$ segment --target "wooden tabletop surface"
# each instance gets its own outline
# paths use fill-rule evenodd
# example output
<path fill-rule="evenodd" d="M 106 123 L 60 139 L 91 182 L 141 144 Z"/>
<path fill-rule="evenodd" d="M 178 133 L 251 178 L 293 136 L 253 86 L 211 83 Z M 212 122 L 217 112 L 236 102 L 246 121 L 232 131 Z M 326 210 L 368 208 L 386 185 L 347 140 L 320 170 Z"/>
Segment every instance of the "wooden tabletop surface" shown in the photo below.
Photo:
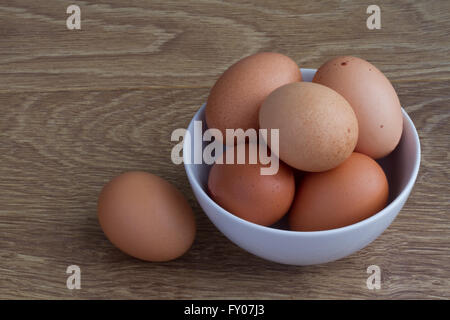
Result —
<path fill-rule="evenodd" d="M 0 8 L 0 299 L 214 299 L 304 299 L 450 298 L 449 142 L 450 138 L 450 1 L 378 1 L 381 11 L 381 30 L 369 30 L 366 25 L 368 1 L 172 1 L 162 0 L 108 1 L 3 0 Z M 176 128 L 186 127 L 194 114 L 207 98 L 210 88 L 221 73 L 239 58 L 261 51 L 276 51 L 292 57 L 302 68 L 316 68 L 329 58 L 340 55 L 355 55 L 372 62 L 391 80 L 404 107 L 418 128 L 423 153 L 419 176 L 409 199 L 394 223 L 373 244 L 346 258 L 323 265 L 303 267 L 282 265 L 262 260 L 237 247 L 218 231 L 196 203 L 182 166 L 170 162 L 171 132 Z M 106 239 L 99 226 L 96 215 L 97 196 L 103 185 L 115 175 L 130 170 L 141 170 L 155 173 L 175 184 L 189 200 L 194 209 L 198 226 L 197 237 L 190 251 L 177 260 L 165 263 L 146 263 L 123 254 Z M 81 30 L 68 30 L 66 9 L 72 3 L 81 7 Z M 66 269 L 70 264 L 81 267 L 81 290 L 68 290 Z M 369 290 L 366 285 L 369 265 L 378 265 L 381 270 L 381 290 Z"/>

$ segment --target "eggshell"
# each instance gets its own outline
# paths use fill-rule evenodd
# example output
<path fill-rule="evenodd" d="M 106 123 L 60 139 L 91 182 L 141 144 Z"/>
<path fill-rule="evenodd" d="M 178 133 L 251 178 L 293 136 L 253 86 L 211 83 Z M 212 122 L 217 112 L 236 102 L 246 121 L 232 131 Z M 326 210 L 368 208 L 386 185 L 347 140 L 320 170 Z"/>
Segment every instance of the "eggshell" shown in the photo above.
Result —
<path fill-rule="evenodd" d="M 385 207 L 388 197 L 388 184 L 385 174 L 376 161 L 366 155 L 354 152 L 346 161 L 336 168 L 320 173 L 310 173 L 305 175 L 299 185 L 288 217 L 290 229 L 297 231 L 315 231 L 332 229 L 347 226 L 368 218 Z"/>
<path fill-rule="evenodd" d="M 165 180 L 155 175 L 143 172 L 127 172 L 116 177 L 103 187 L 98 200 L 98 219 L 103 230 L 108 239 L 118 248 L 124 252 L 136 258 L 148 261 L 166 261 L 174 259 L 184 254 L 191 246 L 195 237 L 196 227 L 194 215 L 190 206 L 182 194 L 171 184 Z"/>
<path fill-rule="evenodd" d="M 223 208 L 233 214 L 241 218 L 254 223 L 265 226 L 271 225 L 276 222 L 287 213 L 293 200 L 295 192 L 295 181 L 293 172 L 291 168 L 280 161 L 278 172 L 274 175 L 261 175 L 260 169 L 268 165 L 262 165 L 260 161 L 255 164 L 250 164 L 248 160 L 243 164 L 221 164 L 215 163 L 210 170 L 208 181 L 208 190 L 212 199 Z"/>
<path fill-rule="evenodd" d="M 225 140 L 226 134 L 226 129 L 241 129 L 246 130 L 250 128 L 258 129 L 258 111 L 265 98 L 275 89 L 285 84 L 297 81 L 301 81 L 301 74 L 299 68 L 295 62 L 283 54 L 267 52 L 263 52 L 249 56 L 239 61 L 226 70 L 217 81 L 211 90 L 208 98 L 205 113 L 206 121 L 209 128 L 218 128 L 222 133 Z M 234 141 L 230 141 L 226 144 L 233 145 Z"/>
<path fill-rule="evenodd" d="M 321 84 L 331 88 L 339 93 L 348 101 L 355 111 L 359 126 L 359 136 L 355 151 L 366 154 L 375 159 L 383 157 L 393 151 L 399 142 L 402 133 L 403 125 L 403 119 L 401 109 L 400 102 L 393 86 L 380 70 L 368 62 L 359 58 L 348 56 L 343 56 L 330 60 L 320 67 L 314 77 L 313 82 Z"/>
<path fill-rule="evenodd" d="M 357 141 L 358 133 L 358 126 L 354 111 L 345 99 L 333 90 L 322 85 L 306 82 L 298 82 L 285 85 L 272 92 L 263 103 L 259 113 L 260 129 L 279 129 L 279 149 L 278 156 L 290 166 L 303 171 L 316 172 L 332 169 L 344 161 L 353 151 Z M 268 139 L 267 143 L 276 154 L 272 145 L 276 142 Z"/>

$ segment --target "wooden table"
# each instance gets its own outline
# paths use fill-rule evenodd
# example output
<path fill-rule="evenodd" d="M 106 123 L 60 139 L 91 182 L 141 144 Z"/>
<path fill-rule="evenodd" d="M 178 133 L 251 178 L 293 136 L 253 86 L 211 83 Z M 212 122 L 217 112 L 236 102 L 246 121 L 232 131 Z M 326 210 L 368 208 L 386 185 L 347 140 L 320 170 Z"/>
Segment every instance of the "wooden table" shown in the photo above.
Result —
<path fill-rule="evenodd" d="M 450 92 L 450 1 L 380 1 L 382 28 L 370 31 L 366 26 L 368 1 L 153 1 L 87 0 L 78 3 L 81 9 L 81 30 L 67 30 L 67 6 L 78 1 L 39 0 L 5 0 L 0 6 L 0 298 L 65 299 L 123 298 L 128 299 L 201 299 L 220 298 L 309 299 L 450 298 L 449 142 Z M 195 112 L 207 98 L 210 88 L 221 73 L 240 58 L 259 51 L 276 51 L 292 57 L 301 67 L 316 68 L 329 58 L 339 55 L 355 55 L 374 63 L 392 81 L 402 103 L 418 129 L 423 153 L 419 176 L 410 198 L 396 220 L 376 241 L 357 253 L 335 262 L 317 266 L 299 267 L 276 264 L 257 258 L 234 245 L 213 226 L 194 199 L 182 165 L 172 165 L 170 135 L 175 128 L 186 127 Z M 97 196 L 103 185 L 114 176 L 127 170 L 143 170 L 158 174 L 176 185 L 186 196 L 194 208 L 198 225 L 198 235 L 191 250 L 180 259 L 166 263 L 145 263 L 129 257 L 117 250 L 103 235 L 96 218 Z M 373 263 L 381 268 L 381 290 L 368 290 L 366 268 Z M 66 268 L 74 264 L 81 267 L 81 290 L 68 290 Z"/>

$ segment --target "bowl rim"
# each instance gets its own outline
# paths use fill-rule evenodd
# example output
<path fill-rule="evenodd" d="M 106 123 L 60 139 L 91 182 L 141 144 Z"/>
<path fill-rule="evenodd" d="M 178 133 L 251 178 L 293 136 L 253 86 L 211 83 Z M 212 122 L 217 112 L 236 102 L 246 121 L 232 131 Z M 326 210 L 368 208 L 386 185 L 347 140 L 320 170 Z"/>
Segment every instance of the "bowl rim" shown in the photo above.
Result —
<path fill-rule="evenodd" d="M 386 207 L 369 217 L 353 224 L 342 227 L 327 230 L 311 231 L 299 231 L 279 229 L 269 226 L 265 226 L 254 223 L 241 218 L 224 209 L 213 200 L 196 179 L 191 168 L 194 164 L 188 164 L 186 157 L 187 153 L 183 152 L 183 162 L 185 170 L 193 189 L 199 189 L 201 194 L 212 204 L 214 208 L 238 223 L 244 224 L 251 228 L 258 229 L 262 231 L 287 235 L 291 236 L 298 235 L 310 236 L 327 235 L 349 231 L 351 231 L 372 223 L 380 219 L 405 198 L 407 198 L 410 191 L 411 191 L 417 177 L 420 165 L 421 153 L 420 140 L 416 129 L 413 122 L 402 106 L 402 111 L 403 119 L 407 121 L 412 129 L 414 141 L 417 148 L 415 156 L 413 169 L 406 185 L 403 189 Z M 188 132 L 193 123 L 193 122 L 204 110 L 206 106 L 205 102 L 195 114 L 188 125 Z M 183 150 L 185 149 L 187 140 L 183 140 Z M 209 217 L 208 213 L 205 212 L 205 214 Z"/>

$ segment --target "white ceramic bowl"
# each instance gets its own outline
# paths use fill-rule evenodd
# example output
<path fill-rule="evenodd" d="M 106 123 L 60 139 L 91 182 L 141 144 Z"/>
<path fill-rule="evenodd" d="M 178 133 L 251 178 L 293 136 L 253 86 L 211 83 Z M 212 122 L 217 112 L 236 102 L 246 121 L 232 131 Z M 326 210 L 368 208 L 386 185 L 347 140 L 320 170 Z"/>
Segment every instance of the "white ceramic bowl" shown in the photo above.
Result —
<path fill-rule="evenodd" d="M 183 153 L 186 173 L 196 198 L 206 214 L 216 227 L 229 239 L 243 249 L 257 256 L 279 263 L 295 265 L 309 265 L 330 262 L 347 256 L 363 248 L 374 240 L 390 225 L 402 208 L 410 193 L 418 173 L 420 162 L 420 145 L 419 138 L 413 123 L 406 112 L 402 109 L 404 121 L 403 133 L 399 145 L 390 155 L 378 162 L 383 168 L 388 178 L 390 190 L 389 203 L 384 209 L 372 216 L 360 222 L 341 228 L 323 231 L 304 232 L 285 230 L 282 222 L 270 227 L 261 226 L 242 219 L 223 209 L 210 198 L 207 192 L 207 183 L 210 166 L 206 164 L 189 164 L 188 155 L 194 153 L 194 144 L 188 144 L 185 138 Z M 204 115 L 204 104 L 193 118 L 188 128 L 192 138 L 194 133 L 193 120 L 203 120 L 203 131 L 206 126 Z M 302 69 L 303 81 L 311 81 L 316 70 L 312 69 Z"/>

